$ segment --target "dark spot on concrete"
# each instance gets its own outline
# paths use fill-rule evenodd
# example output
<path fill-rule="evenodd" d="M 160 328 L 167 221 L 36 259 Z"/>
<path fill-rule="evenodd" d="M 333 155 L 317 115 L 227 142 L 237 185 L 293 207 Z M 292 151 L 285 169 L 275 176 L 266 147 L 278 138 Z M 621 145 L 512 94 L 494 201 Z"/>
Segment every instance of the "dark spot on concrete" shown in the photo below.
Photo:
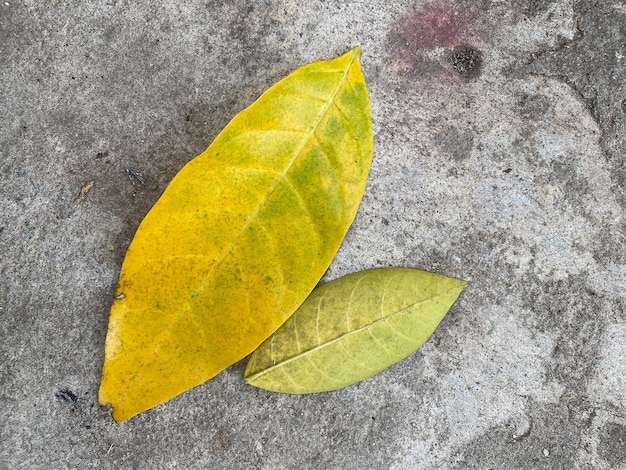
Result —
<path fill-rule="evenodd" d="M 538 15 L 547 11 L 551 4 L 555 3 L 555 0 L 523 0 L 522 4 L 525 4 L 525 8 L 524 13 L 529 17 L 534 17 Z"/>
<path fill-rule="evenodd" d="M 550 103 L 545 96 L 537 94 L 522 94 L 519 98 L 517 104 L 520 115 L 526 118 L 539 118 L 545 115 L 550 110 Z"/>
<path fill-rule="evenodd" d="M 607 423 L 604 427 L 600 435 L 600 442 L 598 446 L 598 451 L 599 455 L 615 468 L 621 467 L 626 461 L 626 429 L 624 426 L 617 423 Z"/>
<path fill-rule="evenodd" d="M 70 390 L 68 389 L 62 389 L 57 392 L 56 392 L 54 396 L 61 401 L 67 403 L 76 404 L 78 401 L 78 396 Z"/>
<path fill-rule="evenodd" d="M 228 452 L 233 445 L 235 440 L 233 434 L 228 431 L 223 431 L 219 430 L 215 435 L 213 441 L 214 450 L 218 452 Z"/>
<path fill-rule="evenodd" d="M 621 104 L 621 107 L 622 111 L 626 113 L 626 99 L 624 99 Z"/>
<path fill-rule="evenodd" d="M 509 174 L 512 170 L 512 168 L 507 168 L 503 170 L 504 173 Z"/>
<path fill-rule="evenodd" d="M 595 207 L 590 207 L 586 202 L 586 197 L 591 191 L 588 176 L 584 174 L 579 174 L 576 163 L 564 158 L 563 161 L 555 160 L 551 165 L 551 170 L 548 181 L 552 184 L 559 186 L 562 190 L 562 197 L 555 201 L 556 204 L 571 210 L 576 214 L 592 217 Z"/>
<path fill-rule="evenodd" d="M 436 135 L 437 143 L 436 141 L 437 147 L 445 153 L 451 156 L 454 161 L 459 162 L 464 160 L 469 156 L 473 146 L 474 136 L 471 131 L 460 131 L 459 129 L 452 127 L 448 127 Z"/>
<path fill-rule="evenodd" d="M 462 45 L 460 46 L 456 46 L 452 51 L 452 65 L 457 74 L 464 78 L 469 79 L 474 78 L 479 76 L 482 68 L 482 55 L 480 51 L 469 46 Z"/>
<path fill-rule="evenodd" d="M 114 36 L 116 36 L 118 31 L 116 30 L 115 26 L 112 26 L 107 28 L 103 31 L 102 35 L 106 42 L 110 42 L 113 40 Z"/>

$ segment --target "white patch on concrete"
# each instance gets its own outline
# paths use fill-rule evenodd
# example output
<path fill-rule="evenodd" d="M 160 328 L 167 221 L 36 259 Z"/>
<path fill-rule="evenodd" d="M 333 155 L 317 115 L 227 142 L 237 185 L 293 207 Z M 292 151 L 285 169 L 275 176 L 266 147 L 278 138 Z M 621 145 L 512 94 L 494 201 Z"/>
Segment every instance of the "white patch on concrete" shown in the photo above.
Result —
<path fill-rule="evenodd" d="M 604 266 L 601 270 L 600 268 L 592 270 L 588 277 L 588 284 L 596 291 L 606 296 L 613 298 L 623 299 L 624 295 L 626 292 L 626 266 L 624 265 L 611 264 Z"/>
<path fill-rule="evenodd" d="M 626 401 L 626 324 L 622 323 L 618 323 L 608 327 L 605 336 L 605 343 L 602 349 L 601 357 L 594 377 L 589 385 L 589 396 L 592 401 L 594 397 L 601 397 L 619 407 L 626 413 L 625 407 Z"/>

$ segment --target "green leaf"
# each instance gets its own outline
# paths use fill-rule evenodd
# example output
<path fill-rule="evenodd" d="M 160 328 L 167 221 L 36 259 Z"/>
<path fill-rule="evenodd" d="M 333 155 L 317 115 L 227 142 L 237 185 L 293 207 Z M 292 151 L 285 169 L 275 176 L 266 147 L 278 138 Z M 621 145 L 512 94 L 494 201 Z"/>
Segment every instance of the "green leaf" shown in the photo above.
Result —
<path fill-rule="evenodd" d="M 305 299 L 327 269 L 357 211 L 364 189 L 371 161 L 373 144 L 369 98 L 359 63 L 360 49 L 356 48 L 338 58 L 301 67 L 263 94 L 255 103 L 235 117 L 208 149 L 181 170 L 140 225 L 123 262 L 116 299 L 111 309 L 99 399 L 102 405 L 112 404 L 114 419 L 121 421 L 196 386 L 247 355 L 283 323 Z"/>
<path fill-rule="evenodd" d="M 245 372 L 245 379 L 249 384 L 273 391 L 296 394 L 329 391 L 347 386 L 370 377 L 403 359 L 422 345 L 430 336 L 467 284 L 465 281 L 419 270 L 400 268 L 385 268 L 355 273 L 327 283 L 315 290 L 292 316 L 252 354 Z"/>

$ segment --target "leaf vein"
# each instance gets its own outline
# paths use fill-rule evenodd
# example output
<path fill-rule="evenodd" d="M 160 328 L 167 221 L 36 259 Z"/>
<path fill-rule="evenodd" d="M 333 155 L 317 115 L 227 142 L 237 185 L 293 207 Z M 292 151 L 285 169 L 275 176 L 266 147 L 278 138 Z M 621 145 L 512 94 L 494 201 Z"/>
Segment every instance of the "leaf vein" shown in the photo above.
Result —
<path fill-rule="evenodd" d="M 340 380 L 333 377 L 329 375 L 314 363 L 308 355 L 303 357 L 313 366 L 313 368 L 316 370 L 322 375 L 334 382 L 340 382 Z"/>
<path fill-rule="evenodd" d="M 385 343 L 378 338 L 371 330 L 369 330 L 367 331 L 370 336 L 384 349 L 389 352 L 394 353 L 394 351 L 392 351 L 387 347 L 386 347 Z"/>
<path fill-rule="evenodd" d="M 369 370 L 369 369 L 361 364 L 361 362 L 356 359 L 356 357 L 351 354 L 345 347 L 342 342 L 338 342 L 339 345 L 344 351 L 349 358 L 352 359 L 352 362 L 362 369 L 370 371 Z"/>
<path fill-rule="evenodd" d="M 360 277 L 354 285 L 351 290 L 346 309 L 346 317 L 347 331 L 351 331 L 350 316 L 350 312 L 354 296 L 354 294 L 359 284 L 365 279 L 370 276 L 365 275 Z"/>
<path fill-rule="evenodd" d="M 322 240 L 322 235 L 319 228 L 319 224 L 317 224 L 310 211 L 310 210 L 306 204 L 305 200 L 302 196 L 297 188 L 291 181 L 287 175 L 284 179 L 286 184 L 290 187 L 292 191 L 296 196 L 311 226 L 315 227 L 315 231 L 316 231 L 319 239 Z"/>

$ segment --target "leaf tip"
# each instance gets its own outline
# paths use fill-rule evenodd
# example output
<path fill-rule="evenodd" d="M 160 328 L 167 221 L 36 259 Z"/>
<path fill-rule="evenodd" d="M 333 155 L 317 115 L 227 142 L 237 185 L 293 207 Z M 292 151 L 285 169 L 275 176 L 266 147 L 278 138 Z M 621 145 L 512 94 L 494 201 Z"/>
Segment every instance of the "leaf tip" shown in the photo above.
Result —
<path fill-rule="evenodd" d="M 456 297 L 457 299 L 470 284 L 470 282 L 466 280 L 458 278 L 454 278 L 457 282 L 457 286 L 453 289 L 457 292 Z"/>
<path fill-rule="evenodd" d="M 114 409 L 111 403 L 105 398 L 101 396 L 99 396 L 98 400 L 98 404 L 101 411 L 108 414 L 113 418 L 115 422 L 120 422 L 121 420 L 117 417 L 116 416 Z"/>
<path fill-rule="evenodd" d="M 359 57 L 361 56 L 362 50 L 361 46 L 357 45 L 353 47 L 352 52 L 354 56 L 358 58 Z"/>
<path fill-rule="evenodd" d="M 114 421 L 118 423 L 126 420 L 132 416 L 121 410 L 119 406 L 113 403 L 117 403 L 110 392 L 109 384 L 106 383 L 105 377 L 103 377 L 98 394 L 98 403 L 101 410 L 111 415 Z"/>

